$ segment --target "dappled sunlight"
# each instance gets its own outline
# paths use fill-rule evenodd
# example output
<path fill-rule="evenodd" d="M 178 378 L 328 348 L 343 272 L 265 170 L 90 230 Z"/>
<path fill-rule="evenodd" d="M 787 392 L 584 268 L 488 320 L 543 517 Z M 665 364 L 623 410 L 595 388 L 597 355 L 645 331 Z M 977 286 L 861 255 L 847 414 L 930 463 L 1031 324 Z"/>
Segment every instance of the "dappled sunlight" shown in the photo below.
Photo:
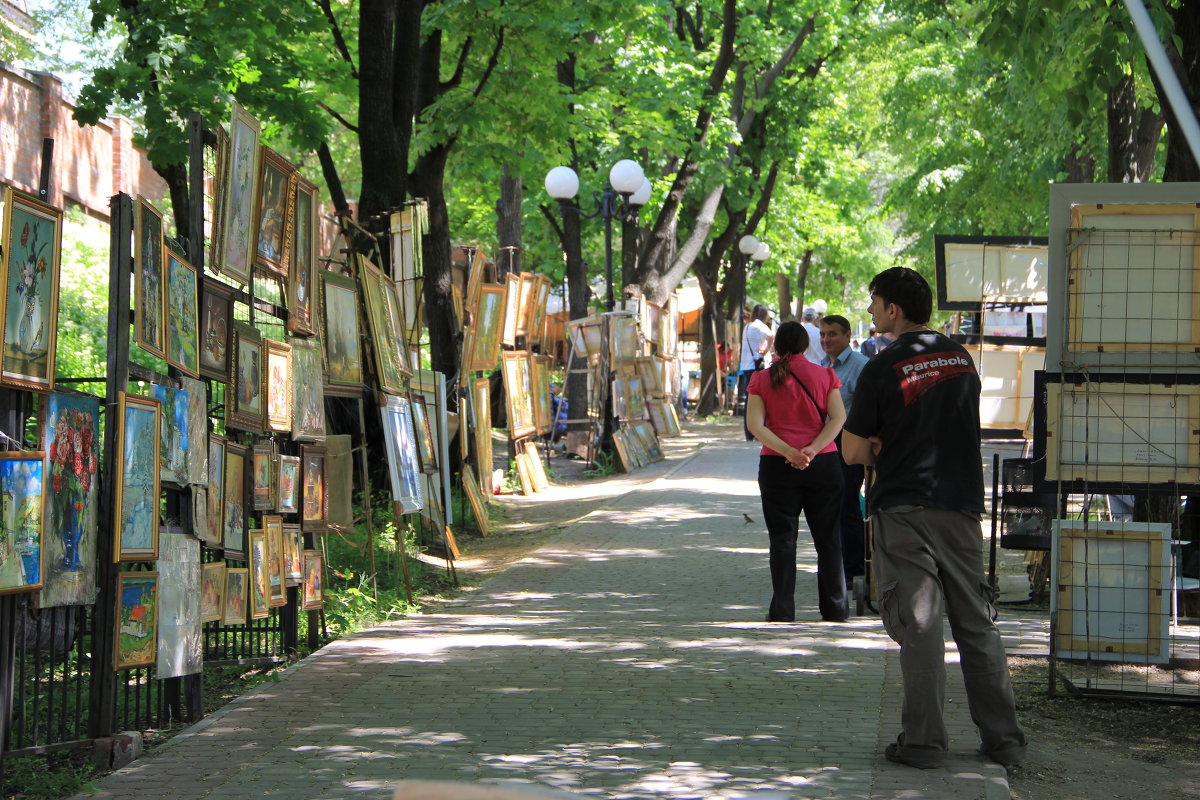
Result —
<path fill-rule="evenodd" d="M 745 479 L 690 477 L 669 477 L 662 481 L 663 486 L 673 492 L 680 491 L 692 491 L 706 495 L 704 504 L 707 508 L 714 496 L 754 497 L 758 498 L 760 494 L 756 477 L 750 477 Z"/>

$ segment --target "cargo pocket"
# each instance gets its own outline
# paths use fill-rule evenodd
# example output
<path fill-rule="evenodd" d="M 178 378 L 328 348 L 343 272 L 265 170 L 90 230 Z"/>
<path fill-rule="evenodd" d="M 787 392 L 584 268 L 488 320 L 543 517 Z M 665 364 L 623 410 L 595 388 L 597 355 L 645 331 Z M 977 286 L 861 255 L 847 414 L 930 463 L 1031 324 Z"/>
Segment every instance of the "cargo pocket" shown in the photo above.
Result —
<path fill-rule="evenodd" d="M 980 580 L 979 585 L 979 592 L 987 608 L 990 620 L 994 623 L 998 621 L 998 613 L 995 606 L 996 592 L 987 580 Z"/>
<path fill-rule="evenodd" d="M 896 593 L 897 582 L 893 581 L 888 583 L 880 585 L 879 595 L 880 601 L 880 613 L 884 627 L 889 636 L 898 644 L 903 644 L 904 629 L 898 608 Z"/>

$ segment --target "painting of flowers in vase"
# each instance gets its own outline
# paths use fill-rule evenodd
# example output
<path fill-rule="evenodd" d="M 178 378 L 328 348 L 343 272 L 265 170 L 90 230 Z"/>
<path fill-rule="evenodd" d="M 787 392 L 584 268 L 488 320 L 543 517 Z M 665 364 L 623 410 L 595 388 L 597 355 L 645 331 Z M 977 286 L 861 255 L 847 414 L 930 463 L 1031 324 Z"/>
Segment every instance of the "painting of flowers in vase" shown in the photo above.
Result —
<path fill-rule="evenodd" d="M 101 446 L 98 427 L 99 403 L 94 399 L 54 393 L 48 396 L 43 435 L 45 458 L 45 474 L 50 490 L 46 501 L 45 550 L 45 579 L 38 603 L 44 608 L 95 603 L 96 587 L 96 549 L 98 498 L 97 473 Z"/>

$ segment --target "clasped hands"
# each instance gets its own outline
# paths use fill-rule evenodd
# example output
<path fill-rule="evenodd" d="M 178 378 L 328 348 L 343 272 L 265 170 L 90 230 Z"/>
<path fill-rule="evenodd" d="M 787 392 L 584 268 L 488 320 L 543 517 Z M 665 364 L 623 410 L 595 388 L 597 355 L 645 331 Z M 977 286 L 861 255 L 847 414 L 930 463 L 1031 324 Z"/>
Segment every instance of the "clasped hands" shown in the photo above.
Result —
<path fill-rule="evenodd" d="M 810 445 L 803 448 L 790 448 L 784 455 L 788 463 L 792 468 L 802 470 L 806 468 L 817 454 L 817 450 Z"/>

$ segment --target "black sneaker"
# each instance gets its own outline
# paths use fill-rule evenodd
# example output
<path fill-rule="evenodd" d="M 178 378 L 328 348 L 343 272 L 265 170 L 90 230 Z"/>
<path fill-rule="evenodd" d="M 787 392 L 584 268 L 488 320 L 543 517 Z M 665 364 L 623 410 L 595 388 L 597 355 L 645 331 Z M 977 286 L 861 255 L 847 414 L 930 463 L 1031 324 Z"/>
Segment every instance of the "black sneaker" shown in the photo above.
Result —
<path fill-rule="evenodd" d="M 923 770 L 934 769 L 941 769 L 944 765 L 944 753 L 934 748 L 903 746 L 896 742 L 886 745 L 884 756 L 889 761 Z"/>

